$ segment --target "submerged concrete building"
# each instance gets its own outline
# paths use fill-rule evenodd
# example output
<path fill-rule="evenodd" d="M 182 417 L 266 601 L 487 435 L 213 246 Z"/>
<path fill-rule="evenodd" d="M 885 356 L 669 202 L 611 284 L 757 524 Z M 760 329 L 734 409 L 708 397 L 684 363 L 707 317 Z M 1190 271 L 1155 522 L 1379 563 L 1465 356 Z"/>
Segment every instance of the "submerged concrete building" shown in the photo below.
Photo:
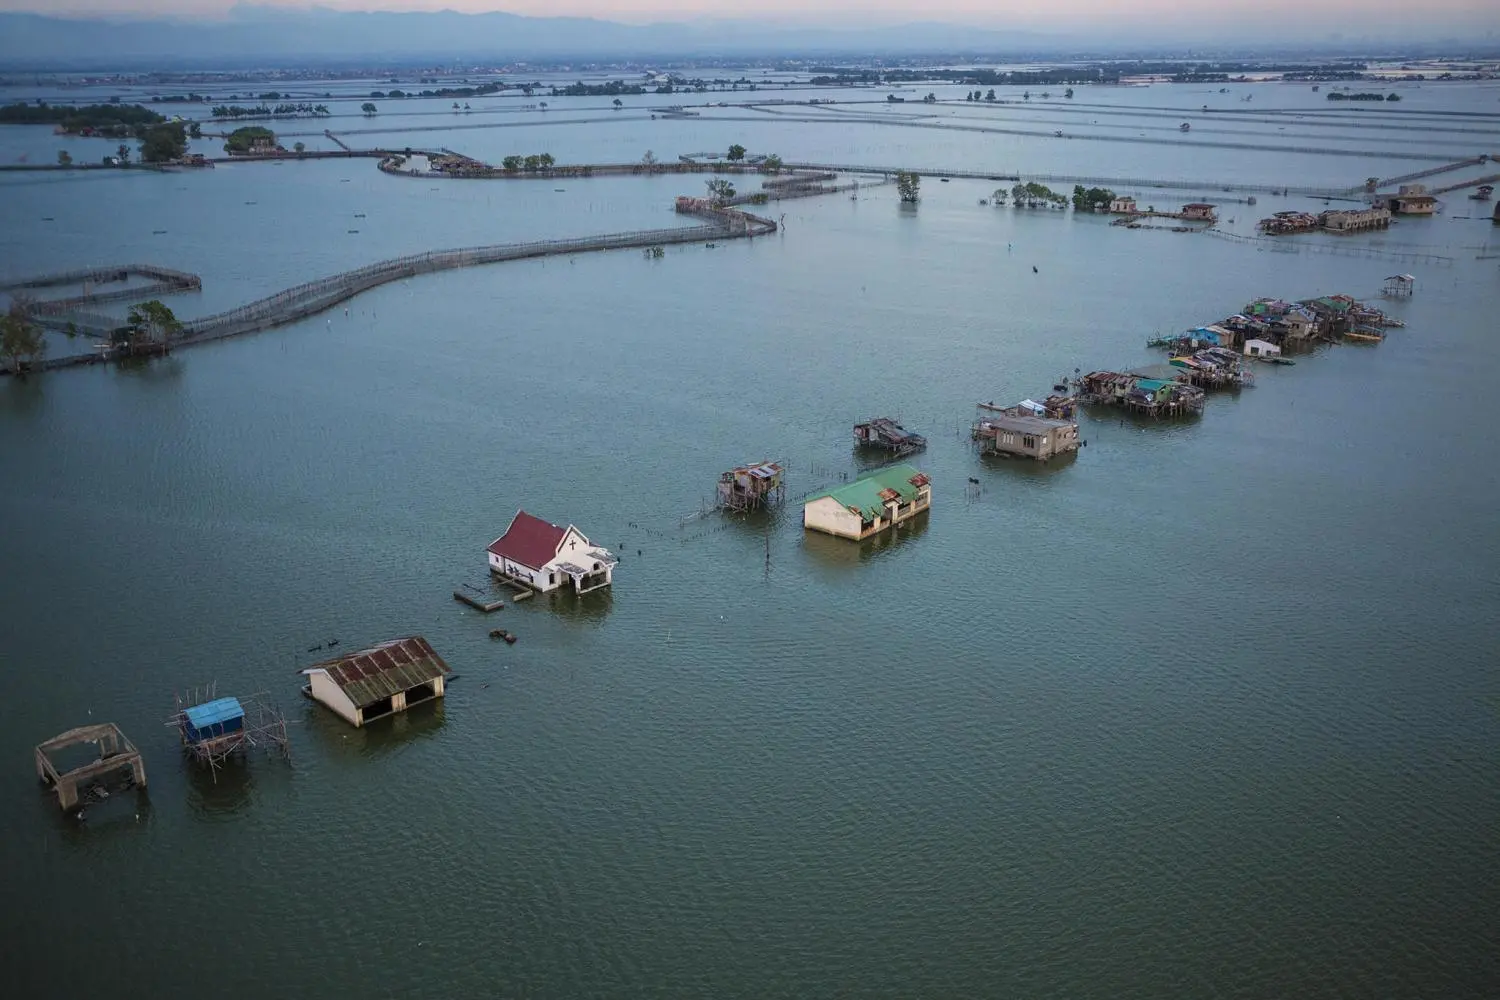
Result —
<path fill-rule="evenodd" d="M 851 540 L 863 540 L 916 516 L 930 507 L 931 490 L 928 476 L 910 465 L 900 464 L 878 471 L 845 486 L 819 494 L 804 503 L 804 527 Z"/>

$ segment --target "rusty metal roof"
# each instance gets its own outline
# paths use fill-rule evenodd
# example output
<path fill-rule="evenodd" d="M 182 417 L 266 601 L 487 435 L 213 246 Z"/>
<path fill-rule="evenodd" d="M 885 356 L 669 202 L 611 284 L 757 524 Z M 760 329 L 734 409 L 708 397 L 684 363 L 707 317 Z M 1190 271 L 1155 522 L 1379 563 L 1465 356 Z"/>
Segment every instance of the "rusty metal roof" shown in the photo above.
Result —
<path fill-rule="evenodd" d="M 543 520 L 521 510 L 515 516 L 505 534 L 490 544 L 487 551 L 534 570 L 540 569 L 557 556 L 558 551 L 566 535 L 567 529 Z"/>
<path fill-rule="evenodd" d="M 450 669 L 424 637 L 412 636 L 388 641 L 376 646 L 316 664 L 303 670 L 304 674 L 321 670 L 326 672 L 357 707 L 361 708 L 449 673 Z"/>

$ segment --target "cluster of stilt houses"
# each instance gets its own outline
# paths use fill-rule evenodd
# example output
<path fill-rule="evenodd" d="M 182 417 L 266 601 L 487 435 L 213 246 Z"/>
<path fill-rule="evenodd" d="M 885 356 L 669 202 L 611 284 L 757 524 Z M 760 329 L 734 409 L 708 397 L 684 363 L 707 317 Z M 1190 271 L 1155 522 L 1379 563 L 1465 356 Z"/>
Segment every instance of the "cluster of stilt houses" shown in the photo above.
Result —
<path fill-rule="evenodd" d="M 1240 356 L 1259 359 L 1312 350 L 1317 344 L 1342 340 L 1383 340 L 1384 329 L 1403 326 L 1401 321 L 1348 295 L 1336 294 L 1293 302 L 1269 298 L 1256 299 L 1237 313 L 1217 322 L 1147 342 L 1149 347 L 1165 348 L 1177 355 L 1209 351 L 1211 357 Z M 1403 273 L 1386 278 L 1385 295 L 1392 297 L 1409 297 L 1415 279 Z"/>

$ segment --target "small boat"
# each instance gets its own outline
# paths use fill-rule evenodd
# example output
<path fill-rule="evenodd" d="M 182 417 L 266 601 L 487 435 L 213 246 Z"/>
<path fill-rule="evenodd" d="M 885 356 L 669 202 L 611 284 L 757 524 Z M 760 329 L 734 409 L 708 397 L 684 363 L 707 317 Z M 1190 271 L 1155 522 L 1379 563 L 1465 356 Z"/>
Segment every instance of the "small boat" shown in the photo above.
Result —
<path fill-rule="evenodd" d="M 1067 391 L 1068 386 L 1062 383 L 1058 383 L 1053 385 L 1053 390 L 1057 392 L 1063 392 Z"/>
<path fill-rule="evenodd" d="M 504 629 L 495 629 L 488 632 L 491 639 L 502 639 L 509 644 L 514 644 L 518 638 L 514 634 Z"/>
<path fill-rule="evenodd" d="M 1295 361 L 1281 357 L 1276 357 L 1263 357 L 1259 359 L 1266 363 L 1280 365 L 1295 365 Z"/>
<path fill-rule="evenodd" d="M 1179 127 L 1179 131 L 1186 132 L 1190 131 L 1191 127 L 1189 123 L 1183 122 Z"/>

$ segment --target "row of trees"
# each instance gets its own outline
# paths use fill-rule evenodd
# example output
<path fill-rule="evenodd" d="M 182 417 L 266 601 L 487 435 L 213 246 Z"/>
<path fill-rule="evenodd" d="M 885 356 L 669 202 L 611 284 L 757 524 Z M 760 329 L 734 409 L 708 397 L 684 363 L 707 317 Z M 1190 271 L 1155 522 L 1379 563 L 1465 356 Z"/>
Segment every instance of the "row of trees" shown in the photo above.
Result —
<path fill-rule="evenodd" d="M 981 97 L 981 92 L 976 90 L 966 94 L 966 101 L 976 102 L 980 101 L 989 102 L 994 102 L 998 100 L 994 89 L 991 89 Z M 1071 99 L 1075 96 L 1073 87 L 1067 87 L 1063 95 L 1067 99 Z M 1023 93 L 1023 100 L 1030 100 L 1031 94 L 1029 90 Z M 1050 92 L 1043 92 L 1041 96 L 1045 99 L 1050 98 Z"/>
<path fill-rule="evenodd" d="M 1081 185 L 1075 185 L 1072 196 L 1072 203 L 1075 211 L 1094 211 L 1108 208 L 1115 198 L 1115 194 L 1112 190 L 1096 187 L 1086 189 Z"/>
<path fill-rule="evenodd" d="M 1066 208 L 1068 201 L 1067 197 L 1039 183 L 1029 182 L 1024 184 L 1018 183 L 1011 190 L 1012 201 L 1016 206 Z"/>
<path fill-rule="evenodd" d="M 1367 101 L 1376 102 L 1380 101 L 1395 102 L 1402 100 L 1400 95 L 1393 92 L 1387 95 L 1382 95 L 1378 93 L 1349 93 L 1331 92 L 1326 96 L 1329 101 Z"/>
<path fill-rule="evenodd" d="M 211 108 L 210 113 L 214 119 L 236 119 L 250 117 L 288 117 L 297 116 L 322 117 L 330 115 L 331 111 L 326 105 L 305 103 L 283 103 L 272 106 L 264 104 L 249 107 L 237 105 L 218 105 Z"/>
<path fill-rule="evenodd" d="M 642 95 L 646 93 L 644 86 L 628 84 L 621 79 L 602 84 L 584 84 L 581 80 L 563 88 L 551 87 L 551 96 L 601 96 Z M 670 89 L 664 92 L 670 93 Z"/>
<path fill-rule="evenodd" d="M 49 124 L 62 125 L 67 132 L 77 132 L 87 128 L 99 130 L 119 128 L 128 131 L 165 121 L 164 116 L 141 105 L 107 104 L 74 107 L 53 105 L 39 100 L 33 104 L 17 103 L 0 107 L 0 124 Z"/>
<path fill-rule="evenodd" d="M 523 155 L 511 155 L 502 159 L 502 168 L 508 172 L 524 172 L 533 173 L 552 169 L 555 165 L 555 158 L 550 153 Z"/>

